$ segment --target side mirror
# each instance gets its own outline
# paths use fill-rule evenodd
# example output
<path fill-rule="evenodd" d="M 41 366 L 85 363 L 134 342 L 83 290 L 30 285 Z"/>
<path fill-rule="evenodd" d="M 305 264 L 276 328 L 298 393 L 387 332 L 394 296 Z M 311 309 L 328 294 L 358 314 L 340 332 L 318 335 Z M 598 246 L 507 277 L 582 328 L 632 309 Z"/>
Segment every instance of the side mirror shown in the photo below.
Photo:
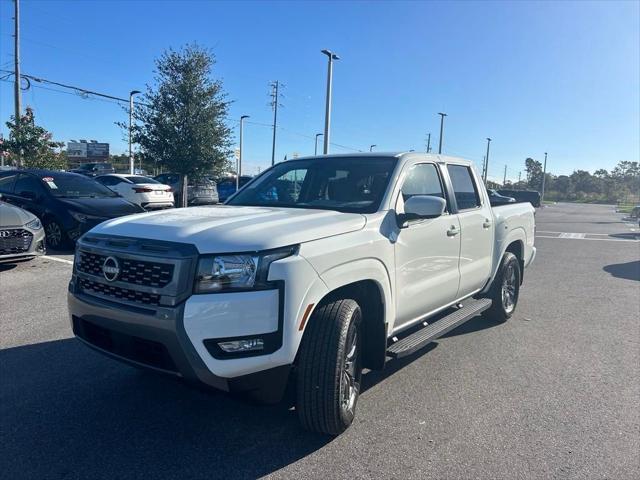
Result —
<path fill-rule="evenodd" d="M 404 207 L 405 212 L 397 215 L 398 222 L 398 226 L 403 229 L 406 225 L 406 222 L 411 220 L 437 218 L 444 213 L 446 206 L 446 202 L 443 198 L 427 195 L 414 195 L 405 202 Z"/>

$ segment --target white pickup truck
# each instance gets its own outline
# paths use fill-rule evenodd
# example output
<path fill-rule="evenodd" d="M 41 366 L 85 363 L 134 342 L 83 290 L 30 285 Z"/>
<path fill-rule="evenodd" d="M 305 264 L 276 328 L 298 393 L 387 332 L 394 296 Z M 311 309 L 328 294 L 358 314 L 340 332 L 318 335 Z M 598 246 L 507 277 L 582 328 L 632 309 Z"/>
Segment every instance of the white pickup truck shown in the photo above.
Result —
<path fill-rule="evenodd" d="M 296 409 L 304 428 L 335 435 L 345 430 L 354 418 L 363 368 L 382 369 L 390 358 L 409 355 L 481 312 L 500 322 L 509 318 L 516 308 L 524 270 L 534 259 L 534 209 L 528 204 L 513 204 L 492 208 L 481 180 L 468 160 L 438 155 L 405 153 L 340 155 L 304 158 L 280 163 L 255 178 L 221 206 L 199 207 L 140 214 L 109 220 L 90 230 L 78 242 L 68 300 L 73 332 L 84 343 L 111 357 L 227 391 L 243 392 L 268 402 L 279 401 L 288 385 L 295 394 Z"/>

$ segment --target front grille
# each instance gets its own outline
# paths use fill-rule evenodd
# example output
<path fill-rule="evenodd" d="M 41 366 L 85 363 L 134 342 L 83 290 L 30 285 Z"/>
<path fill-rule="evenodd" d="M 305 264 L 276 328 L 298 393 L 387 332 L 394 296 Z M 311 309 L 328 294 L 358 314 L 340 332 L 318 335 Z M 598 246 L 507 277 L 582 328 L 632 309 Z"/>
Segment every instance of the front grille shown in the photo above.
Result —
<path fill-rule="evenodd" d="M 178 373 L 177 368 L 166 347 L 161 343 L 150 340 L 113 331 L 73 315 L 73 326 L 74 334 L 91 344 L 101 349 L 132 361 L 145 365 L 171 372 Z"/>
<path fill-rule="evenodd" d="M 23 253 L 29 251 L 33 237 L 32 233 L 24 229 L 6 229 L 4 230 L 0 230 L 0 255 L 6 255 Z"/>
<path fill-rule="evenodd" d="M 164 287 L 171 282 L 174 270 L 174 265 L 170 264 L 127 259 L 115 257 L 120 265 L 120 272 L 117 278 L 118 281 L 144 286 L 159 288 Z M 81 272 L 97 276 L 103 276 L 102 266 L 107 256 L 98 254 L 81 251 L 79 261 L 76 268 Z"/>
<path fill-rule="evenodd" d="M 160 299 L 160 295 L 134 290 L 117 287 L 113 285 L 96 282 L 82 278 L 79 278 L 79 288 L 85 293 L 91 295 L 98 295 L 118 301 L 125 301 L 132 302 L 144 305 L 159 305 Z"/>

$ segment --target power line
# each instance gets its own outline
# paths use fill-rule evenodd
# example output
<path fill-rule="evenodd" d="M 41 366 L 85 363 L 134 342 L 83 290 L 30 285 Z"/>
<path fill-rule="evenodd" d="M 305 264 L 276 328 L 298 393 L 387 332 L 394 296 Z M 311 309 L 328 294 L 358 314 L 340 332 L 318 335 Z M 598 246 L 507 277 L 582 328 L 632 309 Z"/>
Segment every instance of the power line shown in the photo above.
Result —
<path fill-rule="evenodd" d="M 20 78 L 24 78 L 30 81 L 34 81 L 40 83 L 44 83 L 61 87 L 76 91 L 86 95 L 96 96 L 106 98 L 127 104 L 130 100 L 123 98 L 114 96 L 71 85 L 62 83 L 31 75 L 24 74 L 20 74 Z M 135 102 L 135 104 L 151 108 L 151 106 L 147 104 L 139 102 Z M 13 74 L 11 71 L 2 69 L 1 71 L 6 73 Z"/>

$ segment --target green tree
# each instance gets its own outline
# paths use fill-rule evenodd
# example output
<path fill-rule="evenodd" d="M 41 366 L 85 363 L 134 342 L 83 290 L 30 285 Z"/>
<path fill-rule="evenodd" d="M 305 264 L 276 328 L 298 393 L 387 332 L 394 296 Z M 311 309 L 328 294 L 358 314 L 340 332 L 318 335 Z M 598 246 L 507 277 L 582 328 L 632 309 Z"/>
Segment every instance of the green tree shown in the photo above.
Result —
<path fill-rule="evenodd" d="M 63 142 L 52 141 L 52 134 L 43 127 L 36 125 L 33 110 L 28 106 L 24 114 L 20 118 L 19 124 L 16 126 L 15 116 L 6 124 L 9 131 L 9 138 L 2 143 L 2 154 L 8 157 L 9 162 L 17 166 L 21 165 L 30 168 L 61 169 L 66 168 L 66 155 L 59 150 L 64 146 Z"/>
<path fill-rule="evenodd" d="M 529 188 L 537 190 L 541 189 L 543 175 L 542 166 L 541 162 L 535 160 L 531 158 L 527 158 L 525 161 L 525 166 L 527 179 L 527 183 Z"/>
<path fill-rule="evenodd" d="M 156 62 L 155 86 L 148 86 L 141 102 L 133 111 L 137 123 L 133 131 L 133 141 L 138 143 L 144 159 L 162 165 L 171 171 L 182 174 L 186 186 L 186 177 L 200 177 L 206 174 L 219 175 L 228 169 L 232 142 L 230 129 L 225 124 L 229 105 L 220 80 L 212 80 L 211 75 L 215 61 L 214 54 L 192 43 L 176 51 L 171 49 L 164 52 Z M 126 130 L 127 125 L 119 124 Z M 182 191 L 186 196 L 186 187 Z"/>

